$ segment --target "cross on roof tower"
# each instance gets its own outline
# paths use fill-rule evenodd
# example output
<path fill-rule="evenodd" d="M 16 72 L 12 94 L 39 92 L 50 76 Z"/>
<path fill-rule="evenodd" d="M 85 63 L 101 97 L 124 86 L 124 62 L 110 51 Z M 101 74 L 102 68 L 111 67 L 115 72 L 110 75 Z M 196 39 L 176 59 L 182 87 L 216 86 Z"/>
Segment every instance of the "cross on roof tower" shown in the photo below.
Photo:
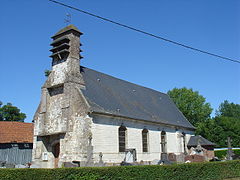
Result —
<path fill-rule="evenodd" d="M 67 27 L 70 23 L 71 25 L 71 14 L 67 13 L 66 14 L 66 18 L 64 20 L 64 24 L 65 22 Z"/>

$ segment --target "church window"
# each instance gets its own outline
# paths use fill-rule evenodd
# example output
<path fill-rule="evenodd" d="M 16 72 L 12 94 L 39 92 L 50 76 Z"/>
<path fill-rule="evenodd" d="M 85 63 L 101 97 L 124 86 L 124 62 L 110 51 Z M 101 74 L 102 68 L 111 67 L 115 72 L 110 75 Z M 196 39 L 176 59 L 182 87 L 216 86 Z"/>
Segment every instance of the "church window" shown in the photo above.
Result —
<path fill-rule="evenodd" d="M 166 139 L 166 133 L 167 132 L 163 131 L 161 133 L 161 145 L 162 153 L 166 153 L 166 142 L 167 144 Z"/>
<path fill-rule="evenodd" d="M 148 130 L 147 129 L 143 129 L 142 132 L 142 144 L 143 152 L 148 152 Z"/>
<path fill-rule="evenodd" d="M 121 126 L 121 128 L 120 126 L 118 131 L 119 135 L 119 152 L 125 152 L 126 146 L 126 130 L 127 130 L 125 126 Z"/>

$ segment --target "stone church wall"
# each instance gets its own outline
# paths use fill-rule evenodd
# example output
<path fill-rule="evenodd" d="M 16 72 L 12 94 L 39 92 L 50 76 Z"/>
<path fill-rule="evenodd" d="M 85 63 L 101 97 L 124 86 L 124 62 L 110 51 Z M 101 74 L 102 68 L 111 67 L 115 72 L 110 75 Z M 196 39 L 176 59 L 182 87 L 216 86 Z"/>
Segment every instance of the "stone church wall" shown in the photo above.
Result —
<path fill-rule="evenodd" d="M 186 144 L 193 132 L 174 127 L 143 121 L 122 118 L 114 116 L 106 116 L 93 113 L 85 97 L 81 91 L 86 88 L 79 66 L 81 57 L 80 52 L 80 35 L 82 34 L 74 25 L 69 25 L 53 36 L 53 42 L 50 44 L 54 47 L 49 51 L 52 51 L 52 70 L 42 88 L 42 94 L 40 104 L 34 116 L 34 133 L 33 162 L 40 167 L 49 168 L 60 167 L 65 163 L 72 163 L 72 161 L 78 161 L 81 166 L 92 166 L 96 165 L 100 162 L 111 164 L 120 163 L 125 159 L 125 153 L 119 153 L 118 130 L 121 125 L 127 128 L 126 148 L 129 149 L 131 148 L 136 150 L 136 154 L 137 162 L 143 161 L 148 162 L 160 159 L 162 150 L 161 147 L 161 132 L 166 131 L 166 147 L 167 153 L 174 153 L 172 156 L 180 154 L 184 152 L 184 143 L 181 132 L 185 132 Z M 148 152 L 142 152 L 142 129 L 148 129 Z"/>
<path fill-rule="evenodd" d="M 184 153 L 182 138 L 178 138 L 180 132 L 186 132 L 186 141 L 187 143 L 190 137 L 194 133 L 191 131 L 178 129 L 177 132 L 174 127 L 167 127 L 163 125 L 156 125 L 156 124 L 133 120 L 114 117 L 105 116 L 101 115 L 93 115 L 92 134 L 93 138 L 92 142 L 93 148 L 93 157 L 95 162 L 99 162 L 99 154 L 102 153 L 102 158 L 103 162 L 108 163 L 121 163 L 125 157 L 125 153 L 119 152 L 118 137 L 118 130 L 121 125 L 125 126 L 127 128 L 126 149 L 131 148 L 136 149 L 137 155 L 137 162 L 149 162 L 160 159 L 162 150 L 161 149 L 161 131 L 166 131 L 167 147 L 167 153 L 173 153 L 177 155 Z M 144 128 L 148 129 L 148 152 L 142 152 L 142 131 Z M 178 145 L 181 144 L 181 146 Z"/>
<path fill-rule="evenodd" d="M 80 90 L 81 86 L 77 84 L 73 83 L 64 83 L 64 93 L 56 94 L 52 97 L 48 94 L 43 94 L 47 100 L 46 101 L 46 110 L 44 113 L 40 111 L 41 108 L 38 109 L 35 116 L 34 140 L 33 155 L 33 159 L 34 163 L 40 167 L 51 168 L 55 166 L 54 147 L 56 143 L 60 143 L 60 150 L 58 167 L 61 167 L 64 162 L 80 161 L 84 163 L 88 161 L 88 155 L 87 157 L 89 141 L 92 137 L 91 130 L 92 118 L 88 116 L 86 112 L 87 106 L 84 98 Z M 47 158 L 48 159 L 44 159 L 44 153 Z M 65 102 L 67 96 L 68 103 Z M 41 100 L 40 107 L 43 105 Z M 69 106 L 63 106 L 67 104 Z M 68 96 L 65 94 L 70 94 Z"/>

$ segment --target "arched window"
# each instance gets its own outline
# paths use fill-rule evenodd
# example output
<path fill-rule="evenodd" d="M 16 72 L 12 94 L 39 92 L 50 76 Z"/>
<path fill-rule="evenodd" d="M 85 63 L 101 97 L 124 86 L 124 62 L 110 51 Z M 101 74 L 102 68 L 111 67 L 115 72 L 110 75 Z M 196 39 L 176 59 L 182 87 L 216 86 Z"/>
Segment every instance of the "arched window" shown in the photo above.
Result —
<path fill-rule="evenodd" d="M 121 128 L 120 126 L 118 131 L 119 135 L 119 152 L 125 152 L 126 146 L 126 130 L 127 130 L 125 126 L 121 126 Z"/>
<path fill-rule="evenodd" d="M 166 133 L 167 132 L 163 131 L 161 133 L 161 145 L 162 153 L 166 153 L 166 142 L 167 144 L 166 139 Z"/>
<path fill-rule="evenodd" d="M 148 152 L 148 130 L 147 129 L 143 129 L 142 132 L 142 146 L 143 150 L 142 148 L 143 152 Z"/>

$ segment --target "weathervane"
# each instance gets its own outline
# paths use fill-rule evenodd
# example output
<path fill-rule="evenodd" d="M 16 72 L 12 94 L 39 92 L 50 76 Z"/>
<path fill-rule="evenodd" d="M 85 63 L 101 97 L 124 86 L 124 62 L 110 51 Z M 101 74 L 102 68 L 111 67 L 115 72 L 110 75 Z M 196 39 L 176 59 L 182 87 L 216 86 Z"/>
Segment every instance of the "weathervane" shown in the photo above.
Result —
<path fill-rule="evenodd" d="M 66 14 L 66 18 L 64 20 L 64 24 L 65 22 L 67 26 L 68 25 L 71 23 L 71 14 L 67 13 Z"/>

